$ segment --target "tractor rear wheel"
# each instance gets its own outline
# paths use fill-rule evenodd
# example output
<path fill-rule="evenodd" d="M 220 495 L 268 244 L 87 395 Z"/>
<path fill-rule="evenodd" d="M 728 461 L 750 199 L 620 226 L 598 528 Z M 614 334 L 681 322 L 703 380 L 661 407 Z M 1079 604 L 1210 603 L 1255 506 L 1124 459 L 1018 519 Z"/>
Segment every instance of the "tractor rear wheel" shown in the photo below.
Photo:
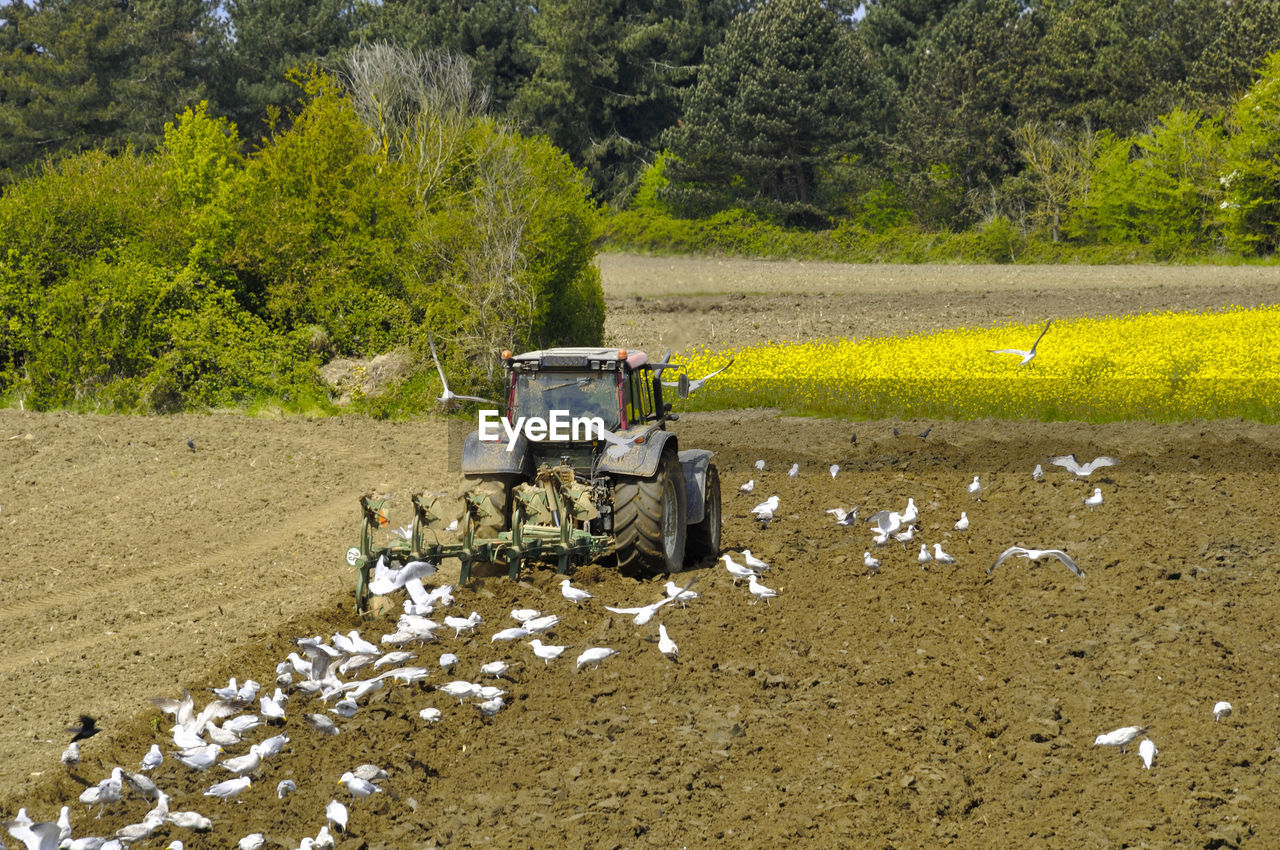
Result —
<path fill-rule="evenodd" d="M 648 573 L 676 573 L 683 568 L 686 543 L 686 499 L 682 469 L 674 453 L 665 453 L 654 476 L 640 478 L 620 476 L 613 489 L 613 528 L 618 566 L 635 568 Z"/>
<path fill-rule="evenodd" d="M 713 462 L 707 468 L 704 496 L 704 513 L 702 521 L 688 527 L 687 555 L 690 563 L 696 563 L 702 559 L 718 557 L 720 553 L 721 531 L 721 507 L 720 484 L 716 467 Z"/>

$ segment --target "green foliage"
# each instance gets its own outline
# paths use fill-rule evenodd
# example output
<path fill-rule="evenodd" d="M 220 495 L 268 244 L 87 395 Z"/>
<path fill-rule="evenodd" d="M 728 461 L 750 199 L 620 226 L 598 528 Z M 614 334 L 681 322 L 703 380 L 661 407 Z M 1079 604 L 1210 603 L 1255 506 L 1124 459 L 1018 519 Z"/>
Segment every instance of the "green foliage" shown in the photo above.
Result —
<path fill-rule="evenodd" d="M 1258 80 L 1236 103 L 1230 114 L 1232 132 L 1227 145 L 1219 179 L 1223 197 L 1217 213 L 1229 248 L 1244 253 L 1274 253 L 1280 245 L 1280 51 L 1269 56 Z"/>

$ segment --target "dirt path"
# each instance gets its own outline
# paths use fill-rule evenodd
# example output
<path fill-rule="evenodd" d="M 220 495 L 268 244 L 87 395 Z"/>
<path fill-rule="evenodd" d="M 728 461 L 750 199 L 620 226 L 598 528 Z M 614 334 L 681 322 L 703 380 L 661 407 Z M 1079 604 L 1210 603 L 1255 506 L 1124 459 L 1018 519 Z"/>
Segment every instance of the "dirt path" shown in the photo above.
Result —
<path fill-rule="evenodd" d="M 825 846 L 1268 846 L 1280 829 L 1279 690 L 1269 658 L 1280 645 L 1275 469 L 1280 468 L 1280 430 L 1243 423 L 1081 426 L 1070 423 L 936 423 L 927 440 L 914 436 L 926 423 L 780 419 L 767 410 L 688 415 L 677 426 L 683 443 L 716 450 L 725 492 L 725 548 L 747 548 L 775 565 L 763 580 L 782 595 L 759 605 L 716 564 L 693 570 L 700 599 L 659 616 L 681 648 L 679 665 L 657 653 L 656 627 L 563 600 L 553 571 L 533 571 L 520 584 L 492 578 L 457 591 L 453 615 L 482 614 L 478 633 L 421 647 L 414 662 L 432 670 L 425 684 L 388 686 L 366 698 L 335 739 L 316 734 L 301 715 L 333 707 L 295 692 L 282 728 L 292 743 L 262 767 L 237 804 L 202 796 L 226 771 L 194 774 L 169 757 L 153 778 L 174 796 L 173 809 L 198 809 L 216 822 L 207 836 L 165 826 L 138 847 L 226 848 L 251 831 L 264 831 L 271 846 L 292 847 L 319 829 L 341 773 L 369 760 L 390 772 L 375 798 L 351 805 L 351 837 L 339 846 L 774 846 L 800 837 Z M 0 410 L 0 556 L 8 566 L 0 596 L 0 821 L 24 805 L 39 820 L 70 803 L 77 835 L 105 833 L 140 819 L 148 804 L 136 797 L 98 821 L 74 797 L 119 764 L 131 769 L 153 741 L 171 750 L 165 719 L 146 700 L 191 689 L 200 704 L 232 675 L 269 684 L 297 637 L 357 629 L 372 641 L 395 628 L 390 616 L 361 622 L 350 613 L 351 575 L 341 556 L 355 535 L 356 499 L 363 492 L 457 491 L 439 421 L 267 420 L 226 415 L 142 418 L 42 415 Z M 834 525 L 827 507 L 902 508 L 911 496 L 922 511 L 917 541 L 876 550 L 885 565 L 874 575 L 862 565 L 870 534 Z M 491 643 L 513 607 L 536 607 L 563 618 L 546 640 L 571 646 L 562 659 L 546 666 L 523 643 Z M 481 679 L 480 664 L 508 658 L 507 708 L 491 719 L 431 688 L 450 678 Z M 641 605 L 662 595 L 661 585 L 590 567 L 573 578 L 602 604 Z M 1119 455 L 1124 462 L 1086 484 L 1054 468 L 1037 484 L 1030 468 L 1061 452 Z M 1161 754 L 1149 773 L 1134 754 L 1092 748 L 1095 735 L 1126 724 L 1148 725 Z M 988 576 L 995 555 L 1013 543 L 1066 548 L 1088 573 L 1078 580 L 1059 565 L 1010 561 Z M 58 764 L 66 725 L 82 712 L 97 716 L 107 732 L 87 741 L 75 772 Z M 590 644 L 620 651 L 597 671 L 573 672 L 573 657 Z M 783 508 L 768 530 L 750 521 L 746 509 L 773 493 Z M 918 542 L 942 543 L 957 565 L 920 567 Z M 1236 713 L 1214 724 L 1210 706 L 1226 698 Z M 1190 286 L 1208 309 L 1224 291 Z M 887 326 L 901 320 L 885 300 L 874 315 Z M 982 502 L 964 491 L 974 473 L 985 483 Z M 1107 499 L 1096 511 L 1082 504 L 1094 485 Z M 462 659 L 447 675 L 437 661 L 447 649 Z M 287 777 L 300 789 L 279 801 L 274 787 Z M 436 726 L 417 717 L 429 705 L 445 715 Z M 227 755 L 277 731 L 263 727 Z M 972 521 L 967 533 L 952 529 L 962 509 Z M 754 477 L 752 497 L 735 488 Z"/>

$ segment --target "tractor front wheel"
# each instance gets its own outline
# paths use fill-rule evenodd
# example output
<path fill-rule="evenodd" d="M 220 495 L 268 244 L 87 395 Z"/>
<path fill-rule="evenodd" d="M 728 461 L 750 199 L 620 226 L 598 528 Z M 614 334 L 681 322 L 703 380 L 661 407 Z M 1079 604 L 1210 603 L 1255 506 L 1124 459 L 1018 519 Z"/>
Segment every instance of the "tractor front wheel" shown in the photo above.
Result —
<path fill-rule="evenodd" d="M 674 453 L 665 453 L 655 475 L 641 478 L 619 477 L 613 489 L 613 525 L 617 563 L 620 568 L 633 568 L 650 574 L 679 572 L 683 567 L 686 543 L 686 499 L 682 469 Z"/>

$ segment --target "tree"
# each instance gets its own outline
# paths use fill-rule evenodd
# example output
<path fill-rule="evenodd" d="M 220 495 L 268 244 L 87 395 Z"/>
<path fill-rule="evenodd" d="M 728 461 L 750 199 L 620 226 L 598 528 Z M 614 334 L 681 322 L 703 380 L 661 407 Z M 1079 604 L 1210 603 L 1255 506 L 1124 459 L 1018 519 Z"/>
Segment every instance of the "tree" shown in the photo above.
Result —
<path fill-rule="evenodd" d="M 495 112 L 502 114 L 532 74 L 533 61 L 529 51 L 533 6 L 515 0 L 385 0 L 368 12 L 370 18 L 363 33 L 367 42 L 390 44 L 405 51 L 455 54 L 465 56 L 471 61 L 474 78 L 479 88 L 488 90 Z"/>
<path fill-rule="evenodd" d="M 1280 146 L 1280 50 L 1268 56 L 1259 76 L 1252 86 L 1233 106 L 1228 115 L 1228 140 L 1219 180 L 1223 196 L 1218 213 L 1229 248 L 1243 253 L 1273 253 L 1280 248 Z"/>
<path fill-rule="evenodd" d="M 1280 4 L 1270 0 L 1235 0 L 1218 5 L 1216 18 L 1209 30 L 1210 39 L 1201 53 L 1190 62 L 1183 89 L 1187 98 L 1207 109 L 1230 106 L 1240 94 L 1249 87 L 1258 71 L 1265 64 L 1267 56 L 1280 42 Z"/>
<path fill-rule="evenodd" d="M 737 203 L 797 223 L 815 223 L 826 213 L 815 205 L 815 178 L 822 167 L 837 164 L 842 157 L 866 152 L 875 146 L 887 99 L 885 83 L 847 24 L 816 0 L 772 0 L 734 19 L 722 44 L 710 50 L 687 100 L 681 124 L 665 137 L 677 159 L 668 166 L 668 200 L 698 213 Z"/>
<path fill-rule="evenodd" d="M 531 53 L 536 70 L 517 96 L 511 112 L 569 154 L 575 163 L 587 170 L 598 196 L 620 202 L 629 197 L 640 170 L 660 151 L 660 135 L 677 121 L 682 91 L 691 84 L 706 47 L 718 42 L 732 12 L 730 0 L 645 0 L 639 3 L 628 0 L 551 0 L 540 5 L 532 23 Z"/>

